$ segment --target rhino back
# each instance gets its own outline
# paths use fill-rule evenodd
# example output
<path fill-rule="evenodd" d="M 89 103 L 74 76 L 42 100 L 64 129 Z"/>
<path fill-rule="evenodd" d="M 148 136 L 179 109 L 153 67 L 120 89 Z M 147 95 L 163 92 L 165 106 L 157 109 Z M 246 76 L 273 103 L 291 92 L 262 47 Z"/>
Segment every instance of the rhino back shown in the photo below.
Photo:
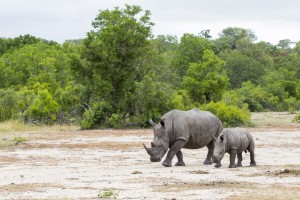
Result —
<path fill-rule="evenodd" d="M 235 149 L 240 153 L 247 149 L 248 146 L 253 143 L 253 141 L 252 137 L 248 131 L 244 129 L 240 128 L 228 128 L 224 130 L 222 134 L 224 134 L 226 139 L 227 144 L 224 145 L 227 146 L 228 151 L 230 149 Z"/>
<path fill-rule="evenodd" d="M 211 113 L 205 111 L 201 111 L 197 109 L 193 109 L 188 111 L 183 111 L 175 110 L 171 111 L 165 115 L 165 122 L 168 128 L 168 135 L 170 140 L 170 144 L 174 142 L 179 139 L 185 140 L 187 142 L 184 148 L 194 149 L 199 148 L 206 146 L 209 142 L 213 140 L 213 136 L 217 137 L 221 132 L 223 128 L 222 124 L 218 118 Z"/>

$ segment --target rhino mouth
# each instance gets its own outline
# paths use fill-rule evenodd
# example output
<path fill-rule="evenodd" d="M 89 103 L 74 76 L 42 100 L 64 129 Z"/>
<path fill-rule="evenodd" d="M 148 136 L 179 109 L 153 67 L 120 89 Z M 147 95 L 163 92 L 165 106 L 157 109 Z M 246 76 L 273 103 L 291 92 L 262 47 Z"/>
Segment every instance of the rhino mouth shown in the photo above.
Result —
<path fill-rule="evenodd" d="M 151 157 L 150 160 L 152 162 L 160 162 L 161 160 L 161 158 L 157 157 Z"/>

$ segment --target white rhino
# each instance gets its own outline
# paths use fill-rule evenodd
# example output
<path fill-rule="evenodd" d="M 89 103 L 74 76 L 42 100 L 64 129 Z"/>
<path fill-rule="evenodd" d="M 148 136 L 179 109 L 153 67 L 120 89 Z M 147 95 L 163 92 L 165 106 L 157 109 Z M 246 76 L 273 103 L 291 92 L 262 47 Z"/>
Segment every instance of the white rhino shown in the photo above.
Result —
<path fill-rule="evenodd" d="M 154 127 L 154 138 L 152 143 L 151 141 L 151 148 L 148 148 L 144 143 L 144 147 L 150 156 L 151 162 L 159 162 L 168 150 L 168 154 L 162 164 L 163 165 L 169 168 L 172 164 L 172 160 L 175 155 L 177 156 L 178 162 L 174 165 L 179 166 L 185 166 L 182 153 L 180 148 L 195 149 L 201 148 L 207 146 L 208 150 L 207 157 L 203 164 L 212 164 L 212 159 L 214 148 L 214 143 L 213 138 L 219 136 L 223 129 L 222 123 L 216 116 L 209 112 L 200 110 L 195 108 L 191 110 L 185 111 L 173 110 L 165 114 L 161 119 L 160 123 L 156 124 L 151 120 L 148 121 Z"/>

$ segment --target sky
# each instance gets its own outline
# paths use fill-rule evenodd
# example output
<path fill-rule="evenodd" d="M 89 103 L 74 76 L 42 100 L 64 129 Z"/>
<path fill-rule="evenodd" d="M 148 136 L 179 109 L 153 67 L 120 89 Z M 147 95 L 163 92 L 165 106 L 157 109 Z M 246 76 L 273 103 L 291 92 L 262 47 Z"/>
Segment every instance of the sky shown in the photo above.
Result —
<path fill-rule="evenodd" d="M 53 40 L 62 43 L 66 40 L 73 39 L 81 39 L 86 37 L 86 33 L 93 29 L 91 25 L 92 22 L 101 10 L 114 9 L 115 7 L 124 8 L 125 4 L 134 5 L 139 5 L 142 9 L 151 11 L 151 21 L 155 23 L 152 32 L 154 36 L 159 35 L 175 35 L 179 38 L 185 33 L 197 34 L 204 30 L 209 30 L 213 39 L 217 38 L 223 29 L 230 27 L 238 27 L 252 30 L 257 37 L 257 42 L 262 41 L 269 42 L 276 45 L 279 40 L 289 39 L 293 42 L 300 41 L 300 0 L 204 0 L 0 0 L 0 37 L 11 38 L 26 34 L 49 40 Z"/>

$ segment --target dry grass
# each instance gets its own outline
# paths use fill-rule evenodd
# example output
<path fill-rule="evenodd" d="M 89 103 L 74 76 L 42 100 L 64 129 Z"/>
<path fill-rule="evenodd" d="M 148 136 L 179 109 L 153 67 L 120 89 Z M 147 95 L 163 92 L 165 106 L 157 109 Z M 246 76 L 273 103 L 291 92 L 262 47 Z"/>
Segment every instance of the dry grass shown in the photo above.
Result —
<path fill-rule="evenodd" d="M 57 132 L 64 131 L 74 131 L 79 130 L 79 127 L 77 126 L 71 125 L 73 126 L 65 125 L 61 125 L 45 126 L 41 126 L 25 124 L 19 121 L 13 120 L 9 120 L 11 121 L 1 122 L 0 125 L 0 133 L 5 133 L 32 132 L 46 132 L 53 131 Z"/>
<path fill-rule="evenodd" d="M 266 187 L 258 187 L 255 189 L 251 190 L 247 190 L 238 195 L 233 195 L 225 199 L 230 200 L 241 200 L 239 199 L 248 200 L 258 199 L 261 200 L 284 200 L 282 199 L 289 200 L 298 200 L 300 195 L 300 187 L 289 187 L 277 185 L 274 186 L 265 188 Z"/>
<path fill-rule="evenodd" d="M 189 190 L 196 190 L 215 189 L 221 189 L 219 188 L 228 189 L 254 189 L 258 186 L 257 185 L 256 183 L 247 182 L 233 181 L 221 181 L 201 182 L 185 182 L 179 181 L 181 182 L 174 182 L 170 184 L 166 184 L 157 186 L 154 187 L 154 192 L 163 192 L 161 193 L 170 192 L 177 192 Z"/>
<path fill-rule="evenodd" d="M 63 186 L 59 184 L 47 183 L 30 183 L 16 184 L 12 183 L 8 185 L 4 185 L 0 186 L 0 193 L 10 191 L 8 192 L 13 192 L 15 193 L 20 192 L 37 191 L 45 191 L 50 188 L 52 189 L 55 188 L 62 188 Z"/>
<path fill-rule="evenodd" d="M 288 112 L 262 112 L 258 113 L 252 113 L 251 118 L 254 123 L 256 127 L 270 127 L 274 128 L 278 127 L 285 128 L 289 127 L 291 128 L 296 127 L 300 127 L 300 124 L 298 123 L 292 123 L 293 118 L 296 116 L 296 112 L 295 114 L 292 114 Z"/>
<path fill-rule="evenodd" d="M 58 143 L 54 144 L 44 143 L 33 143 L 23 144 L 22 147 L 24 149 L 46 149 L 50 148 L 51 149 L 55 148 L 64 149 L 77 149 L 96 148 L 100 148 L 104 150 L 124 150 L 136 148 L 143 148 L 142 143 L 138 142 L 123 142 L 109 141 L 105 141 L 105 142 L 85 143 Z"/>

